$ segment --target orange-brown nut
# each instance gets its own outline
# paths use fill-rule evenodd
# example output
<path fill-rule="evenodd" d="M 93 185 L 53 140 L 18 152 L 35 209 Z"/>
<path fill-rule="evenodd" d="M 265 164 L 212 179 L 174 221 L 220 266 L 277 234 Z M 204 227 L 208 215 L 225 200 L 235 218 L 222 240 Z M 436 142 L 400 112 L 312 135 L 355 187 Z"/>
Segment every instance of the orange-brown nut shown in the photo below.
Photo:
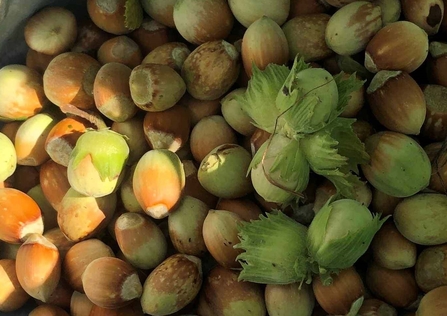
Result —
<path fill-rule="evenodd" d="M 138 66 L 141 62 L 143 57 L 141 50 L 137 43 L 129 37 L 123 35 L 115 37 L 104 42 L 100 47 L 97 54 L 99 62 L 104 65 L 105 64 L 114 62 L 121 63 L 131 68 Z"/>
<path fill-rule="evenodd" d="M 51 61 L 46 70 L 43 77 L 44 87 L 45 93 L 49 100 L 58 106 L 63 106 L 67 104 L 71 104 L 82 109 L 90 109 L 94 108 L 93 90 L 93 85 L 95 77 L 101 66 L 95 59 L 83 53 L 68 52 L 57 56 Z"/>

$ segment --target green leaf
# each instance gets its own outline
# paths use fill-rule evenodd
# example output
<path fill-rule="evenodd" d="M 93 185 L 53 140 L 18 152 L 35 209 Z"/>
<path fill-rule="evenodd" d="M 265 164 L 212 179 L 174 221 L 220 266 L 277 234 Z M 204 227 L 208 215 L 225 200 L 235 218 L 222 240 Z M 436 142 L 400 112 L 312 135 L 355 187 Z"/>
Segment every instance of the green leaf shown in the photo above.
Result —
<path fill-rule="evenodd" d="M 288 135 L 293 136 L 293 135 L 302 133 L 306 134 L 311 133 L 320 128 L 324 126 L 322 125 L 316 127 L 311 124 L 311 120 L 315 113 L 316 108 L 321 104 L 321 100 L 315 95 L 309 95 L 303 98 L 298 92 L 297 89 L 291 93 L 291 98 L 296 98 L 296 101 L 293 101 L 295 104 L 280 114 L 279 118 L 280 126 L 283 126 L 283 132 Z"/>
<path fill-rule="evenodd" d="M 338 92 L 335 81 L 331 75 L 326 70 L 312 68 L 297 56 L 295 60 L 291 71 L 283 86 L 279 92 L 276 101 L 276 105 L 280 111 L 280 125 L 284 127 L 285 133 L 291 136 L 298 133 L 312 133 L 322 128 L 327 124 L 326 119 L 330 117 L 330 114 L 337 104 Z"/>
<path fill-rule="evenodd" d="M 338 55 L 335 58 L 338 65 L 341 70 L 342 71 L 346 73 L 354 73 L 358 74 L 361 78 L 369 80 L 374 76 L 374 74 L 368 71 L 363 65 L 356 61 L 350 56 L 346 56 Z"/>
<path fill-rule="evenodd" d="M 299 58 L 299 55 L 297 55 L 294 60 L 293 66 L 286 79 L 283 85 L 277 91 L 276 101 L 276 105 L 281 113 L 294 105 L 300 96 L 296 95 L 299 93 L 296 88 L 297 84 L 296 80 L 297 74 L 304 70 L 311 68 L 309 64 L 305 63 L 304 58 Z"/>
<path fill-rule="evenodd" d="M 325 239 L 328 224 L 332 209 L 331 204 L 334 197 L 330 197 L 323 207 L 319 211 L 312 221 L 309 227 L 312 230 L 314 226 L 318 227 L 318 232 L 316 235 L 315 233 L 310 236 L 309 229 L 307 236 L 307 246 L 309 254 L 315 252 L 322 246 Z M 318 263 L 314 262 L 314 259 L 310 258 L 312 273 L 319 274 L 320 272 Z"/>
<path fill-rule="evenodd" d="M 355 198 L 355 187 L 361 185 L 359 178 L 353 174 L 358 172 L 358 164 L 369 162 L 369 157 L 365 150 L 364 145 L 357 137 L 353 131 L 351 125 L 354 121 L 349 119 L 337 118 L 335 121 L 316 133 L 305 136 L 300 143 L 302 149 L 306 156 L 311 168 L 314 172 L 327 178 L 334 184 L 340 194 L 349 198 Z"/>
<path fill-rule="evenodd" d="M 348 158 L 343 156 L 338 153 L 337 147 L 339 143 L 330 134 L 330 130 L 325 128 L 319 132 L 307 135 L 300 141 L 301 148 L 305 154 L 311 167 L 315 171 L 329 171 L 347 166 Z"/>
<path fill-rule="evenodd" d="M 310 276 L 307 263 L 306 235 L 308 229 L 303 225 L 296 222 L 281 212 L 275 211 L 264 216 L 262 214 L 259 219 L 243 224 L 239 227 L 239 238 L 241 242 L 233 248 L 246 250 L 238 256 L 237 259 L 241 264 L 242 268 L 238 280 L 264 284 L 287 284 L 304 281 Z"/>
<path fill-rule="evenodd" d="M 262 144 L 261 146 L 256 152 L 248 168 L 247 173 L 246 175 L 248 176 L 251 170 L 257 166 L 258 166 L 258 164 L 262 162 L 263 157 L 268 145 L 269 141 L 268 139 L 267 141 Z"/>
<path fill-rule="evenodd" d="M 360 89 L 367 80 L 358 80 L 355 73 L 351 75 L 347 78 L 344 78 L 345 74 L 346 73 L 342 72 L 334 76 L 334 79 L 336 82 L 338 90 L 338 102 L 336 110 L 332 114 L 329 123 L 339 116 L 345 109 L 351 97 L 350 94 Z"/>
<path fill-rule="evenodd" d="M 365 146 L 360 140 L 354 132 L 352 128 L 352 124 L 356 121 L 355 119 L 341 118 L 339 117 L 334 120 L 327 128 L 332 138 L 334 138 L 338 143 L 337 148 L 339 154 L 343 156 L 348 158 L 349 169 L 353 171 L 358 174 L 358 165 L 368 163 L 370 159 L 369 155 L 366 151 Z"/>
<path fill-rule="evenodd" d="M 357 300 L 352 303 L 350 310 L 345 316 L 358 316 L 358 312 L 359 312 L 363 304 L 364 300 L 364 295 L 357 299 Z"/>
<path fill-rule="evenodd" d="M 277 95 L 288 75 L 290 71 L 287 67 L 274 64 L 270 64 L 262 71 L 253 64 L 253 74 L 248 84 L 248 88 L 244 94 L 235 98 L 241 105 L 242 110 L 251 118 L 252 122 L 255 126 L 268 132 L 273 133 L 279 112 L 275 104 Z"/>
<path fill-rule="evenodd" d="M 332 182 L 337 189 L 337 193 L 344 197 L 351 198 L 353 199 L 357 197 L 355 189 L 362 185 L 362 183 L 358 176 L 350 172 L 336 169 L 337 170 L 327 171 L 322 175 Z"/>
<path fill-rule="evenodd" d="M 320 267 L 328 271 L 346 269 L 354 265 L 357 260 L 367 251 L 375 235 L 389 216 L 388 216 L 381 220 L 380 218 L 380 214 L 373 214 L 373 220 L 368 225 L 354 232 L 348 232 L 344 238 L 334 240 L 325 244 L 325 246 L 320 248 L 314 259 L 318 263 Z"/>
<path fill-rule="evenodd" d="M 289 143 L 281 150 L 281 154 L 277 155 L 269 171 L 273 175 L 279 175 L 273 177 L 274 179 L 278 178 L 277 181 L 286 187 L 292 187 L 291 190 L 301 193 L 308 186 L 310 172 L 310 168 L 305 156 L 300 147 L 299 140 L 290 139 Z"/>

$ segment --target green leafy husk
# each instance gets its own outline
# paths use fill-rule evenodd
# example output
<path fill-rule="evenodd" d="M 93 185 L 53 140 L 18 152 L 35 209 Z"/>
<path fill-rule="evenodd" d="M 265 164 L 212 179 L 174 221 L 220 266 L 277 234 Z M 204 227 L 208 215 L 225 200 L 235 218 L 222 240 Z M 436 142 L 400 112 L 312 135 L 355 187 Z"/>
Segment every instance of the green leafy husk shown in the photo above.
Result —
<path fill-rule="evenodd" d="M 358 316 L 358 312 L 359 312 L 363 304 L 364 300 L 364 295 L 357 299 L 357 300 L 352 303 L 350 310 L 345 316 Z"/>
<path fill-rule="evenodd" d="M 316 173 L 329 179 L 335 186 L 340 194 L 346 197 L 354 199 L 356 197 L 355 192 L 355 187 L 360 185 L 360 179 L 353 173 L 358 173 L 358 164 L 368 163 L 370 156 L 366 153 L 364 144 L 358 138 L 352 129 L 352 125 L 355 121 L 354 119 L 336 118 L 333 122 L 318 132 L 305 136 L 300 142 L 301 148 L 305 154 L 312 170 Z"/>
<path fill-rule="evenodd" d="M 309 253 L 312 272 L 322 275 L 323 283 L 327 283 L 332 273 L 338 273 L 339 270 L 349 268 L 365 253 L 377 232 L 388 218 L 380 219 L 380 214 L 371 214 L 369 210 L 362 204 L 354 200 L 344 199 L 333 202 L 332 197 L 317 214 L 309 227 L 307 238 L 307 245 Z"/>
<path fill-rule="evenodd" d="M 288 75 L 290 71 L 287 67 L 273 64 L 270 64 L 262 71 L 253 64 L 253 74 L 248 84 L 248 88 L 244 94 L 235 98 L 240 104 L 243 111 L 251 118 L 252 122 L 255 126 L 268 132 L 273 133 L 275 129 L 276 120 L 280 113 L 275 104 L 277 95 Z"/>
<path fill-rule="evenodd" d="M 256 177 L 254 173 L 252 175 L 252 181 L 253 185 L 257 191 L 266 201 L 279 203 L 286 203 L 293 199 L 293 196 L 300 197 L 302 192 L 307 187 L 309 180 L 310 168 L 305 156 L 299 147 L 299 140 L 291 139 L 286 136 L 279 134 L 274 134 L 262 145 L 253 158 L 248 171 L 249 173 L 254 168 L 261 168 L 268 180 L 267 183 L 264 178 Z M 284 190 L 281 194 L 272 188 L 273 185 Z"/>
<path fill-rule="evenodd" d="M 92 162 L 99 174 L 102 181 L 115 179 L 119 177 L 127 161 L 130 150 L 125 139 L 122 135 L 110 130 L 104 129 L 98 131 L 94 130 L 90 130 L 81 135 L 77 142 L 75 147 L 72 152 L 70 157 L 73 169 L 77 168 L 79 164 L 87 155 L 91 155 Z"/>
<path fill-rule="evenodd" d="M 303 225 L 296 222 L 281 212 L 277 211 L 273 211 L 265 216 L 261 215 L 259 219 L 243 224 L 239 227 L 239 238 L 241 242 L 233 247 L 235 248 L 246 250 L 236 258 L 241 264 L 243 269 L 239 275 L 238 280 L 264 284 L 285 284 L 308 281 L 310 277 L 307 259 L 306 238 L 307 228 Z"/>
<path fill-rule="evenodd" d="M 290 139 L 290 144 L 272 152 L 268 149 L 270 163 L 266 163 L 268 157 L 263 157 L 267 145 L 261 148 L 253 159 L 249 169 L 257 168 L 262 160 L 266 176 L 270 183 L 288 191 L 299 192 L 305 189 L 304 185 L 308 183 L 310 169 L 332 181 L 340 193 L 346 197 L 355 198 L 355 187 L 360 185 L 360 179 L 354 174 L 358 173 L 358 165 L 370 161 L 364 147 L 353 132 L 351 126 L 354 120 L 337 118 L 347 106 L 351 93 L 361 88 L 364 83 L 353 74 L 347 78 L 343 73 L 334 76 L 319 69 L 313 69 L 301 58 L 297 56 L 290 72 L 287 67 L 270 64 L 263 72 L 253 65 L 253 75 L 246 92 L 238 98 L 242 108 L 251 119 L 254 125 L 272 134 L 272 139 L 277 135 L 282 135 Z M 267 186 L 266 179 L 262 179 L 258 169 L 258 180 Z M 284 191 L 281 200 L 291 201 Z M 335 104 L 332 97 L 337 98 Z M 305 159 L 309 163 L 302 163 Z"/>
<path fill-rule="evenodd" d="M 312 133 L 324 127 L 333 110 L 337 106 L 338 90 L 336 84 L 331 74 L 324 69 L 316 68 L 312 68 L 304 62 L 304 59 L 296 57 L 291 71 L 282 88 L 278 93 L 276 101 L 276 105 L 280 112 L 280 127 L 284 126 L 285 131 L 293 134 L 306 133 Z"/>
<path fill-rule="evenodd" d="M 330 123 L 338 117 L 345 109 L 350 99 L 350 94 L 360 89 L 364 84 L 367 80 L 361 80 L 357 79 L 356 74 L 351 74 L 347 79 L 343 78 L 345 72 L 342 72 L 334 76 L 334 79 L 337 85 L 338 89 L 338 104 L 336 110 L 332 114 L 331 118 L 328 123 Z"/>
<path fill-rule="evenodd" d="M 139 0 L 126 0 L 125 5 L 125 27 L 130 30 L 134 30 L 140 27 L 142 23 L 143 19 L 143 9 Z"/>

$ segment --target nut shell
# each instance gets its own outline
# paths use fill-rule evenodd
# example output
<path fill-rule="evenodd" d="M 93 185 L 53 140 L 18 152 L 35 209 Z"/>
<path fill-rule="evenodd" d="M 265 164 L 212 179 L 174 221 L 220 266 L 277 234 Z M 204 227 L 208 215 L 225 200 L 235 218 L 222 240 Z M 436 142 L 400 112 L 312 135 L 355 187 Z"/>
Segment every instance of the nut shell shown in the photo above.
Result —
<path fill-rule="evenodd" d="M 420 67 L 427 57 L 428 53 L 428 37 L 426 32 L 413 23 L 406 21 L 399 21 L 387 25 L 377 32 L 366 47 L 365 58 L 365 66 L 369 71 L 374 73 L 380 70 L 401 70 L 410 73 Z M 398 50 L 399 54 L 395 54 Z"/>
<path fill-rule="evenodd" d="M 185 184 L 185 174 L 180 160 L 176 154 L 166 149 L 149 150 L 139 161 L 137 164 L 133 178 L 133 189 L 137 199 L 145 213 L 156 219 L 164 218 L 173 210 L 180 198 Z"/>
<path fill-rule="evenodd" d="M 251 77 L 253 72 L 252 68 L 254 63 L 261 70 L 265 69 L 269 63 L 280 64 L 285 64 L 293 56 L 289 56 L 289 48 L 288 41 L 284 32 L 277 23 L 268 17 L 264 16 L 251 24 L 244 34 L 241 50 L 242 56 L 242 60 L 245 71 L 249 78 Z"/>
<path fill-rule="evenodd" d="M 366 284 L 375 296 L 398 308 L 403 308 L 407 307 L 417 299 L 418 295 L 418 290 L 412 269 L 394 270 L 386 269 L 373 262 L 368 265 L 368 268 L 366 274 Z"/>
<path fill-rule="evenodd" d="M 234 16 L 243 26 L 247 28 L 254 22 L 265 15 L 275 21 L 278 25 L 282 25 L 286 21 L 290 11 L 291 1 L 289 0 L 247 0 L 243 1 L 237 0 L 229 0 L 229 5 Z"/>
<path fill-rule="evenodd" d="M 224 268 L 220 266 L 216 266 L 209 273 L 203 285 L 203 289 L 200 295 L 197 311 L 199 315 L 210 316 L 214 316 L 237 315 L 238 313 L 241 315 L 266 315 L 266 309 L 263 290 L 260 285 L 255 283 L 238 281 L 238 272 Z"/>
<path fill-rule="evenodd" d="M 338 54 L 347 56 L 356 54 L 363 50 L 367 45 L 371 38 L 379 31 L 382 26 L 381 11 L 380 7 L 366 1 L 356 1 L 343 7 L 333 14 L 327 24 L 325 35 L 327 46 Z"/>
<path fill-rule="evenodd" d="M 439 245 L 447 242 L 447 232 L 444 228 L 447 221 L 444 211 L 447 204 L 447 198 L 444 194 L 432 193 L 421 193 L 405 199 L 397 205 L 393 215 L 394 221 L 400 233 L 409 240 L 417 244 L 424 245 Z"/>
<path fill-rule="evenodd" d="M 70 188 L 67 192 L 62 201 L 61 206 L 58 212 L 58 225 L 65 235 L 71 240 L 77 242 L 94 236 L 107 226 L 108 223 L 112 218 L 116 205 L 117 197 L 115 193 L 102 197 L 96 198 L 83 195 Z"/>
<path fill-rule="evenodd" d="M 426 137 L 433 141 L 440 141 L 444 140 L 447 136 L 447 107 L 445 103 L 447 96 L 447 88 L 443 86 L 439 85 L 432 85 L 428 84 L 430 85 L 425 85 L 422 89 L 425 98 L 427 110 L 426 111 L 426 117 L 424 123 L 422 127 L 421 134 Z"/>
<path fill-rule="evenodd" d="M 372 253 L 376 262 L 383 267 L 390 269 L 397 270 L 409 268 L 413 267 L 416 263 L 417 253 L 417 249 L 416 245 L 401 235 L 392 221 L 387 221 L 376 234 L 371 244 Z"/>
<path fill-rule="evenodd" d="M 229 35 L 234 23 L 234 18 L 226 0 L 177 0 L 174 6 L 173 17 L 177 31 L 189 42 L 193 44 L 199 45 L 210 41 L 221 40 L 225 38 Z"/>
<path fill-rule="evenodd" d="M 31 234 L 27 239 L 20 247 L 17 253 L 16 266 L 17 277 L 22 287 L 30 296 L 43 302 L 47 301 L 59 283 L 61 274 L 61 262 L 59 252 L 55 245 L 39 234 Z"/>
<path fill-rule="evenodd" d="M 327 24 L 330 19 L 330 15 L 322 13 L 319 14 L 311 14 L 301 15 L 294 18 L 285 23 L 282 28 L 287 39 L 289 51 L 289 59 L 293 60 L 298 53 L 307 62 L 320 60 L 328 57 L 334 53 L 327 45 L 325 39 L 325 35 Z"/>
<path fill-rule="evenodd" d="M 144 313 L 155 315 L 167 315 L 172 314 L 182 309 L 194 299 L 198 294 L 202 284 L 202 271 L 201 262 L 199 258 L 182 254 L 177 254 L 168 258 L 160 264 L 157 268 L 153 270 L 144 283 L 144 290 L 141 299 L 141 303 Z"/>
<path fill-rule="evenodd" d="M 239 53 L 233 45 L 225 41 L 211 41 L 201 45 L 193 51 L 186 59 L 182 68 L 181 74 L 185 82 L 188 93 L 193 97 L 200 100 L 214 100 L 219 98 L 227 92 L 236 81 L 239 75 L 240 68 L 239 57 Z"/>
<path fill-rule="evenodd" d="M 143 11 L 139 2 L 124 0 L 109 1 L 107 0 L 87 0 L 87 7 L 88 13 L 93 22 L 101 29 L 109 33 L 120 35 L 128 33 L 139 27 L 143 19 Z"/>
<path fill-rule="evenodd" d="M 423 29 L 429 35 L 433 35 L 437 33 L 441 25 L 443 19 L 444 11 L 444 4 L 443 0 L 427 0 L 423 1 L 413 0 L 402 0 L 401 3 L 402 8 L 402 12 L 406 20 L 414 23 Z"/>
<path fill-rule="evenodd" d="M 37 203 L 28 195 L 18 190 L 11 188 L 2 188 L 0 191 L 0 240 L 10 243 L 20 243 L 26 240 L 28 234 L 42 234 L 44 229 L 41 211 Z"/>
<path fill-rule="evenodd" d="M 439 246 L 429 247 L 425 249 L 420 253 L 416 264 L 415 271 L 415 275 L 416 281 L 418 285 L 424 292 L 428 292 L 438 287 L 447 285 L 447 245 L 441 245 Z"/>
<path fill-rule="evenodd" d="M 160 228 L 151 220 L 142 214 L 126 212 L 119 216 L 116 221 L 114 230 L 117 242 L 119 247 L 127 261 L 137 268 L 148 270 L 156 267 L 165 259 L 167 251 L 167 241 Z"/>
<path fill-rule="evenodd" d="M 30 297 L 24 290 L 21 286 L 17 277 L 15 265 L 16 264 L 15 260 L 9 259 L 0 259 L 0 281 L 2 285 L 0 292 L 0 312 L 11 312 L 15 311 L 23 306 L 27 302 Z"/>
<path fill-rule="evenodd" d="M 114 257 L 114 254 L 111 248 L 98 239 L 93 238 L 77 243 L 68 250 L 65 256 L 62 267 L 64 272 L 64 277 L 73 289 L 81 293 L 84 293 L 82 282 L 82 275 L 89 264 L 96 259 L 104 257 Z"/>
<path fill-rule="evenodd" d="M 36 71 L 23 65 L 17 65 L 13 64 L 0 68 L 0 120 L 23 120 L 40 112 L 47 103 L 47 98 L 44 92 L 42 76 Z"/>
<path fill-rule="evenodd" d="M 45 71 L 43 79 L 45 94 L 50 101 L 58 106 L 63 106 L 67 104 L 71 104 L 82 109 L 92 109 L 94 106 L 93 89 L 93 85 L 95 77 L 100 68 L 100 63 L 90 56 L 82 53 L 68 52 L 59 55 L 52 60 Z"/>
<path fill-rule="evenodd" d="M 132 99 L 129 84 L 129 80 L 132 70 L 123 63 L 115 62 L 109 62 L 102 66 L 96 75 L 93 88 L 93 92 L 96 108 L 105 116 L 115 122 L 124 122 L 132 118 L 137 113 L 138 108 L 134 103 Z"/>
<path fill-rule="evenodd" d="M 372 80 L 370 85 L 367 90 L 367 98 L 372 111 L 374 115 L 382 125 L 393 131 L 413 135 L 418 135 L 424 122 L 426 114 L 426 104 L 423 92 L 417 83 L 408 73 L 400 71 L 388 71 L 384 70 L 378 72 Z"/>
<path fill-rule="evenodd" d="M 77 28 L 76 19 L 73 13 L 66 9 L 61 7 L 46 7 L 31 17 L 27 22 L 25 26 L 24 33 L 25 41 L 30 48 L 40 53 L 51 55 L 56 55 L 68 51 L 73 45 L 77 37 Z"/>
<path fill-rule="evenodd" d="M 446 313 L 447 309 L 447 302 L 444 298 L 446 297 L 447 293 L 447 286 L 442 286 L 431 291 L 425 295 L 422 299 L 416 312 L 418 316 L 442 316 Z"/>
<path fill-rule="evenodd" d="M 115 37 L 104 42 L 100 47 L 97 54 L 99 63 L 103 64 L 114 62 L 121 63 L 131 68 L 138 66 L 141 62 L 143 57 L 141 50 L 138 45 L 135 41 L 128 37 L 123 35 Z"/>
<path fill-rule="evenodd" d="M 333 282 L 329 285 L 324 285 L 319 277 L 316 278 L 312 284 L 316 300 L 325 311 L 330 314 L 339 315 L 348 313 L 351 307 L 352 303 L 362 296 L 364 295 L 365 289 L 361 277 L 354 268 L 350 268 L 340 271 L 339 275 L 333 276 Z"/>
<path fill-rule="evenodd" d="M 116 309 L 130 304 L 132 300 L 140 298 L 143 290 L 142 285 L 139 279 L 137 271 L 128 263 L 120 259 L 112 257 L 103 257 L 94 260 L 88 264 L 82 276 L 82 283 L 85 293 L 90 301 L 99 306 L 105 308 Z"/>
<path fill-rule="evenodd" d="M 136 105 L 143 110 L 153 112 L 163 111 L 172 107 L 179 101 L 186 91 L 185 83 L 178 73 L 170 67 L 166 65 L 152 64 L 143 64 L 133 69 L 129 80 L 131 96 Z"/>

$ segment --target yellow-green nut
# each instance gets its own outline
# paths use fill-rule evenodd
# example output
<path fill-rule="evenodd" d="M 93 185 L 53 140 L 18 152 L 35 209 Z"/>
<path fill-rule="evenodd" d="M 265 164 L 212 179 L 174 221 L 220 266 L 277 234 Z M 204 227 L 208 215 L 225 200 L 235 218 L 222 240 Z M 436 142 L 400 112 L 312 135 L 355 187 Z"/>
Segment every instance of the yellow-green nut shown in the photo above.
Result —
<path fill-rule="evenodd" d="M 201 261 L 198 257 L 181 254 L 176 254 L 169 257 L 153 270 L 145 281 L 141 298 L 141 303 L 142 309 L 145 314 L 156 315 L 170 315 L 180 310 L 189 304 L 198 294 L 202 284 L 202 266 Z"/>
<path fill-rule="evenodd" d="M 333 14 L 327 25 L 325 36 L 327 45 L 338 54 L 348 56 L 358 53 L 365 49 L 370 40 L 382 27 L 381 7 L 373 4 L 367 1 L 356 1 L 343 7 Z"/>
<path fill-rule="evenodd" d="M 447 218 L 446 214 L 447 204 L 447 196 L 443 194 L 431 193 L 415 195 L 405 199 L 396 206 L 393 216 L 396 227 L 403 236 L 414 243 L 422 245 L 438 245 L 447 243 Z"/>
<path fill-rule="evenodd" d="M 421 146 L 414 140 L 408 136 L 400 133 L 385 131 L 373 135 L 365 140 L 365 148 L 370 157 L 370 162 L 361 166 L 363 172 L 366 178 L 371 185 L 385 194 L 396 197 L 408 197 L 413 195 L 426 188 L 429 183 L 431 175 L 431 164 L 427 155 Z"/>
<path fill-rule="evenodd" d="M 294 83 L 292 87 L 296 85 L 296 88 L 304 99 L 309 98 L 317 98 L 318 102 L 316 106 L 310 122 L 311 126 L 318 126 L 327 122 L 327 121 L 338 105 L 338 90 L 337 85 L 331 74 L 323 68 L 310 68 L 301 71 L 297 74 Z"/>
<path fill-rule="evenodd" d="M 105 129 L 97 131 L 92 130 L 85 133 L 79 138 L 71 154 L 67 171 L 69 183 L 73 189 L 82 194 L 93 197 L 103 197 L 116 191 L 124 176 L 124 170 L 129 154 L 129 148 L 123 136 L 110 130 Z"/>
<path fill-rule="evenodd" d="M 209 192 L 214 195 L 219 197 L 232 199 L 244 196 L 252 192 L 253 190 L 250 179 L 247 175 L 247 171 L 251 160 L 251 156 L 249 152 L 241 146 L 233 144 L 223 144 L 212 150 L 201 162 L 198 172 L 198 179 L 201 185 Z"/>
<path fill-rule="evenodd" d="M 246 91 L 246 88 L 239 88 L 232 91 L 225 96 L 221 101 L 221 108 L 222 114 L 228 124 L 236 131 L 241 134 L 245 136 L 251 136 L 257 128 L 252 124 L 251 119 L 242 109 L 240 102 L 238 100 L 239 97 L 244 95 Z"/>
<path fill-rule="evenodd" d="M 0 146 L 1 150 L 0 161 L 0 182 L 5 180 L 14 173 L 17 165 L 17 157 L 14 145 L 8 137 L 2 133 L 0 133 Z"/>

